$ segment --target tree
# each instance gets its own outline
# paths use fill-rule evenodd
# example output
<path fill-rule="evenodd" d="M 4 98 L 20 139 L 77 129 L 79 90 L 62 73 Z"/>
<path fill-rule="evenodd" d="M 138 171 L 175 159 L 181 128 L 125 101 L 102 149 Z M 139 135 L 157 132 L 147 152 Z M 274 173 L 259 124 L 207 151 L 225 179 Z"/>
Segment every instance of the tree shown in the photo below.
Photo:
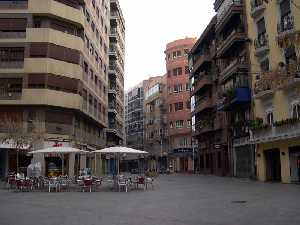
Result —
<path fill-rule="evenodd" d="M 0 117 L 0 127 L 2 134 L 0 137 L 0 143 L 12 145 L 15 150 L 16 148 L 16 156 L 17 172 L 19 172 L 19 152 L 26 149 L 31 148 L 34 143 L 40 140 L 44 140 L 44 135 L 41 131 L 40 124 L 38 120 L 32 121 L 27 122 L 27 126 L 25 130 L 25 123 L 22 118 L 21 114 L 15 113 L 2 113 Z"/>

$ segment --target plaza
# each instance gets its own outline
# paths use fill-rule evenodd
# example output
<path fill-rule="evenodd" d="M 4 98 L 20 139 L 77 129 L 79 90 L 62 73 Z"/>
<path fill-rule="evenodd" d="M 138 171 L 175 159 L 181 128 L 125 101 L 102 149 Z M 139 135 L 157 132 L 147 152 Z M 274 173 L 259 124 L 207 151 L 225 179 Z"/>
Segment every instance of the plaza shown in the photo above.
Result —
<path fill-rule="evenodd" d="M 30 225 L 34 224 L 45 225 L 62 224 L 60 225 L 70 224 L 75 225 L 79 224 L 90 225 L 98 224 L 113 225 L 189 225 L 225 225 L 230 224 L 239 225 L 250 224 L 269 225 L 300 225 L 300 185 L 296 185 L 276 183 L 266 183 L 242 179 L 197 175 L 162 175 L 155 180 L 155 189 L 141 190 L 133 190 L 129 192 L 113 192 L 109 190 L 108 186 L 100 188 L 98 192 L 87 193 L 79 192 L 22 192 L 9 191 L 2 186 L 0 190 L 0 225 Z"/>

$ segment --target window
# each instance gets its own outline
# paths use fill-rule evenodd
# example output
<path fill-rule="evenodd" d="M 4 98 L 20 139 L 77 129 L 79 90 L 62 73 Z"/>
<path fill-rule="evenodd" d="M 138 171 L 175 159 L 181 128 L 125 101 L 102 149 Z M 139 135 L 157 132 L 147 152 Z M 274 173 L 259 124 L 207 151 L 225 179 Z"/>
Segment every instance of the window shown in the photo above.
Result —
<path fill-rule="evenodd" d="M 189 68 L 188 66 L 185 66 L 185 74 L 189 74 L 190 73 Z"/>
<path fill-rule="evenodd" d="M 186 107 L 187 109 L 191 109 L 191 102 L 190 101 L 186 101 Z"/>
<path fill-rule="evenodd" d="M 182 68 L 180 66 L 178 69 L 177 67 L 178 73 L 178 75 L 182 75 Z"/>
<path fill-rule="evenodd" d="M 174 104 L 175 106 L 175 112 L 178 111 L 183 110 L 183 102 L 179 102 Z"/>
<path fill-rule="evenodd" d="M 182 75 L 182 68 L 180 67 L 173 69 L 173 76 L 177 76 Z"/>
<path fill-rule="evenodd" d="M 273 111 L 267 111 L 266 116 L 266 120 L 267 124 L 272 125 L 274 121 L 273 115 Z"/>
<path fill-rule="evenodd" d="M 175 59 L 177 55 L 177 52 L 173 52 L 173 59 Z"/>
<path fill-rule="evenodd" d="M 297 57 L 296 52 L 294 47 L 290 47 L 286 49 L 285 50 L 285 57 L 286 63 L 287 65 L 291 63 L 291 61 L 293 61 L 297 62 Z"/>
<path fill-rule="evenodd" d="M 172 104 L 170 104 L 169 107 L 169 112 L 172 112 Z"/>
<path fill-rule="evenodd" d="M 178 85 L 174 85 L 174 93 L 178 93 L 182 92 L 183 88 L 182 90 L 182 84 L 176 84 Z"/>
<path fill-rule="evenodd" d="M 93 21 L 91 24 L 91 28 L 94 33 L 95 31 L 95 25 Z"/>
<path fill-rule="evenodd" d="M 187 128 L 190 128 L 191 126 L 191 120 L 187 120 Z"/>
<path fill-rule="evenodd" d="M 177 120 L 175 124 L 176 128 L 183 128 L 184 124 L 184 121 L 182 120 L 178 120 L 178 122 Z"/>
<path fill-rule="evenodd" d="M 296 118 L 300 119 L 300 103 L 299 102 L 292 105 L 292 118 Z"/>
<path fill-rule="evenodd" d="M 189 52 L 189 49 L 184 49 L 184 56 L 187 56 Z"/>
<path fill-rule="evenodd" d="M 173 122 L 171 122 L 169 123 L 170 129 L 173 129 Z"/>
<path fill-rule="evenodd" d="M 177 57 L 181 57 L 181 51 L 179 51 L 181 50 L 177 51 Z"/>
<path fill-rule="evenodd" d="M 171 57 L 170 53 L 168 53 L 167 58 L 169 61 L 171 58 Z"/>
<path fill-rule="evenodd" d="M 186 83 L 186 91 L 190 91 L 190 84 L 188 83 Z"/>
<path fill-rule="evenodd" d="M 90 15 L 88 11 L 86 9 L 86 18 L 89 23 L 90 21 Z"/>
<path fill-rule="evenodd" d="M 89 49 L 89 40 L 87 36 L 85 34 L 85 38 L 86 48 Z"/>
<path fill-rule="evenodd" d="M 260 19 L 257 23 L 257 29 L 258 37 L 261 37 L 259 36 L 263 34 L 266 33 L 265 21 L 263 17 L 262 19 Z"/>

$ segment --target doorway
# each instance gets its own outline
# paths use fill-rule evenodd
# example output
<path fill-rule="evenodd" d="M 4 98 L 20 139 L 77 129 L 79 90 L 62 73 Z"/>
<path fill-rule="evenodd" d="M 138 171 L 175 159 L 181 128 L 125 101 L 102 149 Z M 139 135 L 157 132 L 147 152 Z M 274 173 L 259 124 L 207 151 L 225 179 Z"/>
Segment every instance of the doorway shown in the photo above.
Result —
<path fill-rule="evenodd" d="M 295 146 L 297 147 L 293 147 L 289 148 L 290 162 L 291 180 L 291 182 L 300 182 L 300 146 Z"/>
<path fill-rule="evenodd" d="M 264 151 L 266 166 L 266 179 L 267 181 L 280 182 L 281 180 L 281 167 L 280 154 L 280 150 L 278 149 L 272 149 Z"/>

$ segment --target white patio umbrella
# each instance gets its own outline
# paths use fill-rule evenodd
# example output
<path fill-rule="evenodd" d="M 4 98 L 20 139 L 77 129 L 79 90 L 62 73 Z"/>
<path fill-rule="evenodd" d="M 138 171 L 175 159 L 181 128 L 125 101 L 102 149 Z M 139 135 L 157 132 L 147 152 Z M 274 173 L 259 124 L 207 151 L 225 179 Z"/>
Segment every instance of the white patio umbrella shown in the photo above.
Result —
<path fill-rule="evenodd" d="M 98 153 L 109 154 L 113 154 L 119 156 L 116 158 L 119 158 L 120 155 L 125 154 L 146 154 L 149 152 L 138 150 L 131 148 L 119 146 L 115 146 L 117 147 L 112 147 L 106 148 L 99 150 L 97 150 L 90 153 Z M 119 173 L 119 165 L 118 166 L 118 175 Z M 119 164 L 119 160 L 118 159 L 118 164 Z"/>
<path fill-rule="evenodd" d="M 55 153 L 59 154 L 62 160 L 62 175 L 64 175 L 64 160 L 63 156 L 64 154 L 77 153 L 88 153 L 88 151 L 85 151 L 83 150 L 70 147 L 49 147 L 51 148 L 47 148 L 33 151 L 29 152 L 29 154 L 35 154 L 42 153 L 46 154 L 49 153 Z"/>

